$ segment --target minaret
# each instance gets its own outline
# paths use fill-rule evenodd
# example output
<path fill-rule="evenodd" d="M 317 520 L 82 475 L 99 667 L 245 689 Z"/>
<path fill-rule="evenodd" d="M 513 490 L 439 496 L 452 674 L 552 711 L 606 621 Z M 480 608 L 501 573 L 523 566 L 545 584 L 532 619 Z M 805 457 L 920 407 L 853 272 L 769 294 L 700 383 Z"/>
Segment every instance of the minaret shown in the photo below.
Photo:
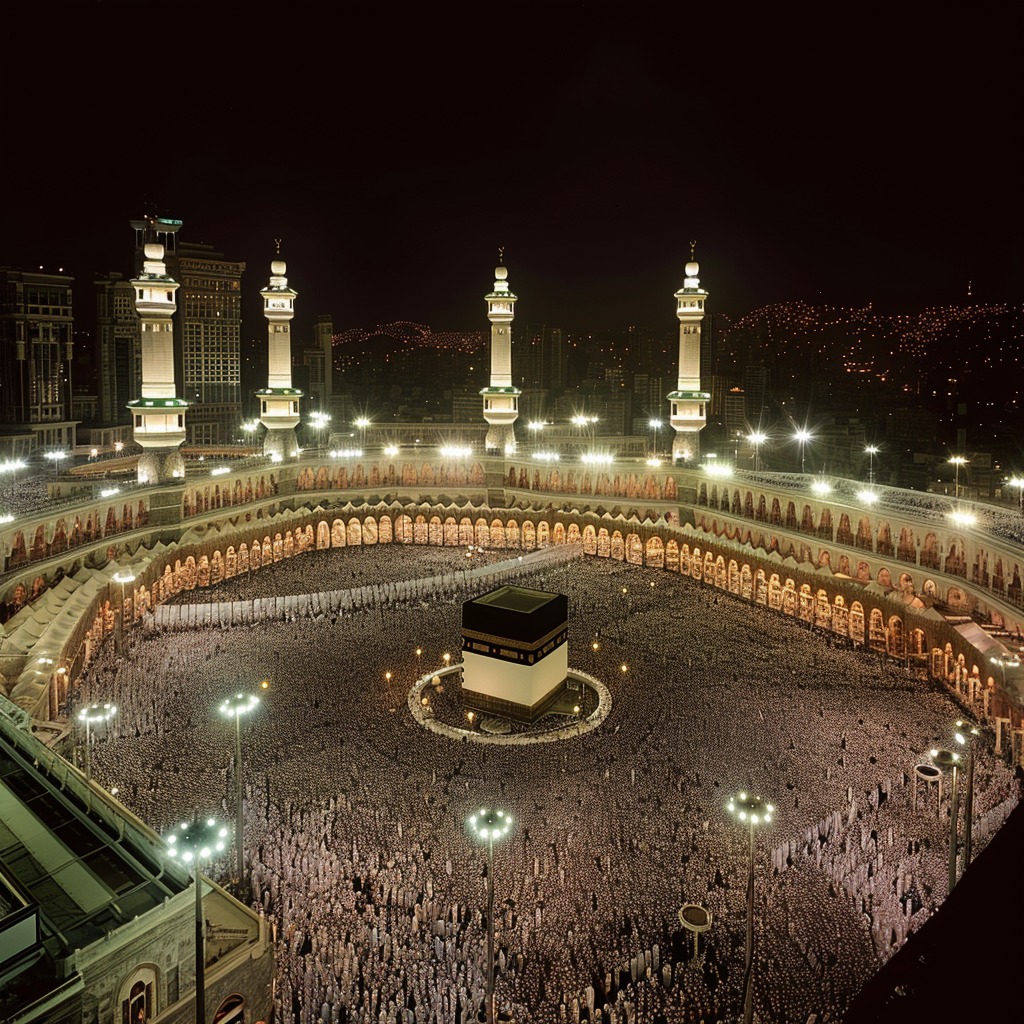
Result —
<path fill-rule="evenodd" d="M 175 394 L 173 324 L 176 302 L 175 294 L 179 286 L 166 272 L 163 244 L 147 243 L 144 247 L 144 259 L 142 273 L 131 282 L 135 292 L 135 306 L 141 322 L 142 385 L 140 398 L 127 404 L 133 418 L 133 438 L 144 450 L 139 459 L 137 470 L 139 483 L 162 483 L 184 478 L 184 461 L 178 449 L 185 439 L 185 413 L 189 403 Z"/>
<path fill-rule="evenodd" d="M 518 397 L 522 392 L 512 384 L 511 329 L 517 296 L 510 292 L 507 280 L 507 269 L 503 264 L 503 249 L 499 249 L 499 265 L 495 270 L 494 290 L 487 295 L 488 317 L 491 323 L 490 384 L 480 392 L 483 399 L 483 415 L 489 425 L 485 445 L 488 451 L 495 450 L 503 454 L 513 454 L 515 450 L 515 438 L 513 425 L 518 416 Z"/>
<path fill-rule="evenodd" d="M 267 388 L 256 392 L 261 404 L 260 420 L 268 430 L 264 440 L 264 454 L 281 459 L 290 459 L 299 453 L 294 429 L 300 422 L 299 404 L 304 393 L 292 387 L 290 323 L 294 315 L 294 301 L 297 293 L 288 286 L 285 261 L 276 260 L 271 263 L 270 284 L 260 292 L 264 300 L 264 311 L 268 322 L 269 370 Z"/>
<path fill-rule="evenodd" d="M 678 379 L 676 390 L 669 393 L 667 398 L 670 403 L 670 422 L 676 433 L 673 445 L 673 460 L 699 456 L 699 433 L 706 423 L 706 405 L 711 399 L 710 393 L 700 390 L 701 322 L 705 314 L 704 305 L 708 293 L 699 287 L 699 264 L 692 259 L 696 242 L 691 242 L 691 261 L 686 264 L 684 285 L 675 295 L 677 302 L 677 316 L 680 322 Z"/>

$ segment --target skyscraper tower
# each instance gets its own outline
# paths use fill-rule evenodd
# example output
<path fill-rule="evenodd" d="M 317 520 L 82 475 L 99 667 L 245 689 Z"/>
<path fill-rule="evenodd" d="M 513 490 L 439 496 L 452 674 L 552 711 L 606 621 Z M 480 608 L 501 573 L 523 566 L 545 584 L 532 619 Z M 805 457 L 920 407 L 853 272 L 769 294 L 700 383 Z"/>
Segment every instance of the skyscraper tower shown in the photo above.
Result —
<path fill-rule="evenodd" d="M 495 450 L 504 454 L 512 454 L 515 450 L 515 438 L 513 425 L 518 416 L 518 399 L 521 391 L 513 385 L 511 351 L 511 330 L 517 297 L 508 288 L 507 271 L 502 262 L 503 250 L 499 250 L 499 266 L 495 268 L 495 279 L 493 291 L 487 295 L 488 317 L 491 323 L 490 374 L 489 386 L 482 390 L 484 419 L 489 423 L 485 444 L 488 451 Z"/>
<path fill-rule="evenodd" d="M 666 395 L 670 405 L 670 422 L 676 433 L 673 445 L 673 460 L 699 456 L 699 433 L 706 423 L 706 404 L 711 400 L 711 394 L 700 389 L 701 322 L 705 314 L 704 305 L 708 293 L 699 287 L 699 264 L 693 260 L 694 241 L 691 245 L 691 261 L 686 264 L 684 285 L 675 295 L 677 302 L 677 316 L 680 323 L 677 389 Z"/>
<path fill-rule="evenodd" d="M 260 293 L 264 300 L 264 312 L 268 322 L 269 360 L 268 387 L 256 392 L 261 404 L 260 420 L 268 430 L 264 440 L 264 455 L 287 459 L 297 454 L 298 447 L 294 429 L 300 421 L 299 403 L 304 393 L 292 387 L 290 323 L 294 315 L 294 301 L 297 293 L 288 286 L 285 261 L 276 260 L 271 263 L 270 284 Z"/>
<path fill-rule="evenodd" d="M 133 438 L 144 450 L 138 461 L 137 474 L 139 483 L 164 483 L 176 478 L 184 479 L 184 461 L 178 449 L 185 439 L 185 413 L 189 402 L 175 395 L 173 321 L 178 283 L 166 273 L 163 244 L 145 243 L 142 273 L 130 282 L 135 290 L 135 307 L 140 319 L 142 376 L 141 397 L 128 403 L 133 419 Z"/>

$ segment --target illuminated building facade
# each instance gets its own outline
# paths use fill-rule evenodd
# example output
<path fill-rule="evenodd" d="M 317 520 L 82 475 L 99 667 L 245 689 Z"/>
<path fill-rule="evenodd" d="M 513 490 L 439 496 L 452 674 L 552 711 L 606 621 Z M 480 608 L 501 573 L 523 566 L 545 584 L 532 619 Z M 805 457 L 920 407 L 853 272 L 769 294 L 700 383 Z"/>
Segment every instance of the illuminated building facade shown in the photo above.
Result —
<path fill-rule="evenodd" d="M 5 455 L 13 456 L 24 455 L 36 448 L 70 450 L 75 446 L 75 424 L 71 414 L 73 335 L 72 278 L 68 275 L 3 268 L 0 272 L 0 434 L 7 435 L 6 443 L 0 441 Z"/>
<path fill-rule="evenodd" d="M 102 424 L 129 423 L 128 403 L 139 397 L 141 389 L 141 339 L 132 283 L 116 271 L 95 280 L 97 311 L 97 327 L 96 348 L 99 366 L 99 414 Z"/>

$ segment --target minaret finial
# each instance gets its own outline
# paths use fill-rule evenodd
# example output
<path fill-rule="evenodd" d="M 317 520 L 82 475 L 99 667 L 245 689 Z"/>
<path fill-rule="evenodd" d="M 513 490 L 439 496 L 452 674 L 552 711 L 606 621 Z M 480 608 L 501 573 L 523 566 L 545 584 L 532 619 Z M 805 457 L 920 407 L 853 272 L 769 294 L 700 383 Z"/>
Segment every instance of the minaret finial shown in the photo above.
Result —
<path fill-rule="evenodd" d="M 280 250 L 282 238 L 274 238 L 276 255 L 280 256 Z"/>
<path fill-rule="evenodd" d="M 696 244 L 696 240 L 691 240 L 690 244 L 691 254 L 691 261 L 695 260 L 694 253 Z"/>
<path fill-rule="evenodd" d="M 504 246 L 499 246 L 498 249 L 499 261 L 499 265 L 503 265 Z"/>

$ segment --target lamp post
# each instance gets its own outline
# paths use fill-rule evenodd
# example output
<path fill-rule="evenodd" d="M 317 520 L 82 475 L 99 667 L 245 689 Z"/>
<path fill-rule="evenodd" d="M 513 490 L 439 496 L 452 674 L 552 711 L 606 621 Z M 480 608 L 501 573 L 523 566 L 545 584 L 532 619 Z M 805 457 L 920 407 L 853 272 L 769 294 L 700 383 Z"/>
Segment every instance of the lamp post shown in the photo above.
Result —
<path fill-rule="evenodd" d="M 754 472 L 760 472 L 760 458 L 759 454 L 761 444 L 767 440 L 767 435 L 760 431 L 752 432 L 748 437 L 748 441 L 754 446 Z"/>
<path fill-rule="evenodd" d="M 365 449 L 365 429 L 371 425 L 371 421 L 365 417 L 360 417 L 355 420 L 355 426 L 360 430 L 360 449 Z"/>
<path fill-rule="evenodd" d="M 205 991 L 204 921 L 202 905 L 202 885 L 199 873 L 199 865 L 216 853 L 223 852 L 226 846 L 227 829 L 220 826 L 212 816 L 204 821 L 195 819 L 190 823 L 184 822 L 167 839 L 170 857 L 180 856 L 185 865 L 192 866 L 196 893 L 195 906 L 196 1024 L 206 1024 Z"/>
<path fill-rule="evenodd" d="M 115 633 L 115 642 L 116 652 L 119 656 L 123 653 L 124 637 L 125 589 L 126 584 L 133 583 L 137 577 L 129 570 L 119 571 L 112 575 L 112 581 L 120 584 L 121 590 L 121 599 L 119 611 L 117 618 L 117 629 Z"/>
<path fill-rule="evenodd" d="M 67 453 L 61 450 L 57 450 L 45 453 L 45 457 L 53 463 L 54 469 L 54 478 L 57 479 L 59 464 L 67 457 Z"/>
<path fill-rule="evenodd" d="M 753 990 L 753 926 L 755 829 L 760 824 L 770 824 L 774 813 L 773 805 L 766 803 L 759 797 L 741 791 L 727 805 L 728 810 L 749 828 L 747 903 L 746 947 L 744 983 L 744 1023 L 749 1024 L 753 1018 L 752 994 Z"/>
<path fill-rule="evenodd" d="M 487 961 L 486 992 L 486 1015 L 487 1024 L 494 1024 L 495 1019 L 494 996 L 494 882 L 493 857 L 494 841 L 506 835 L 512 823 L 512 817 L 501 810 L 493 810 L 484 808 L 470 817 L 469 822 L 474 834 L 487 843 L 488 859 Z"/>
<path fill-rule="evenodd" d="M 655 437 L 654 442 L 654 450 L 653 454 L 655 458 L 657 458 L 658 446 L 658 436 L 662 423 L 662 419 L 653 418 L 649 420 L 649 427 L 653 429 Z"/>
<path fill-rule="evenodd" d="M 78 720 L 86 725 L 86 741 L 85 766 L 87 779 L 91 781 L 91 728 L 93 723 L 107 722 L 117 713 L 116 705 L 109 703 L 94 703 L 78 711 Z"/>
<path fill-rule="evenodd" d="M 965 465 L 969 462 L 964 456 L 954 456 L 949 459 L 949 462 L 955 466 L 955 498 L 959 499 L 959 474 L 961 466 Z"/>
<path fill-rule="evenodd" d="M 536 448 L 539 434 L 543 429 L 545 425 L 544 421 L 530 421 L 527 425 L 528 429 L 531 433 L 532 440 L 534 448 Z"/>
<path fill-rule="evenodd" d="M 1024 514 L 1024 478 L 1014 477 L 1008 481 L 1009 486 L 1018 490 L 1018 502 L 1020 511 Z"/>
<path fill-rule="evenodd" d="M 793 437 L 799 443 L 801 474 L 805 473 L 805 446 L 812 438 L 810 432 L 805 429 L 799 429 Z"/>
<path fill-rule="evenodd" d="M 236 833 L 235 837 L 236 855 L 236 872 L 239 886 L 243 886 L 244 872 L 243 839 L 243 779 L 240 731 L 240 717 L 255 709 L 259 702 L 259 697 L 253 694 L 237 693 L 224 701 L 220 707 L 221 714 L 234 719 L 235 729 L 235 773 Z"/>
<path fill-rule="evenodd" d="M 970 865 L 972 854 L 973 781 L 974 769 L 974 756 L 973 752 L 974 740 L 980 733 L 980 728 L 976 723 L 966 719 L 958 719 L 955 724 L 954 737 L 958 744 L 966 748 L 967 764 L 967 771 L 964 816 L 964 854 L 963 867 L 965 872 Z"/>
<path fill-rule="evenodd" d="M 870 445 L 865 448 L 865 453 L 869 455 L 869 484 L 874 484 L 873 463 L 874 456 L 879 453 L 879 447 L 872 445 Z"/>
<path fill-rule="evenodd" d="M 951 819 L 949 845 L 948 886 L 947 895 L 952 892 L 956 882 L 957 829 L 959 805 L 958 800 L 958 771 L 960 760 L 960 755 L 947 749 L 932 749 L 931 754 L 933 763 L 943 771 L 951 771 L 952 779 L 950 795 L 950 813 Z"/>

